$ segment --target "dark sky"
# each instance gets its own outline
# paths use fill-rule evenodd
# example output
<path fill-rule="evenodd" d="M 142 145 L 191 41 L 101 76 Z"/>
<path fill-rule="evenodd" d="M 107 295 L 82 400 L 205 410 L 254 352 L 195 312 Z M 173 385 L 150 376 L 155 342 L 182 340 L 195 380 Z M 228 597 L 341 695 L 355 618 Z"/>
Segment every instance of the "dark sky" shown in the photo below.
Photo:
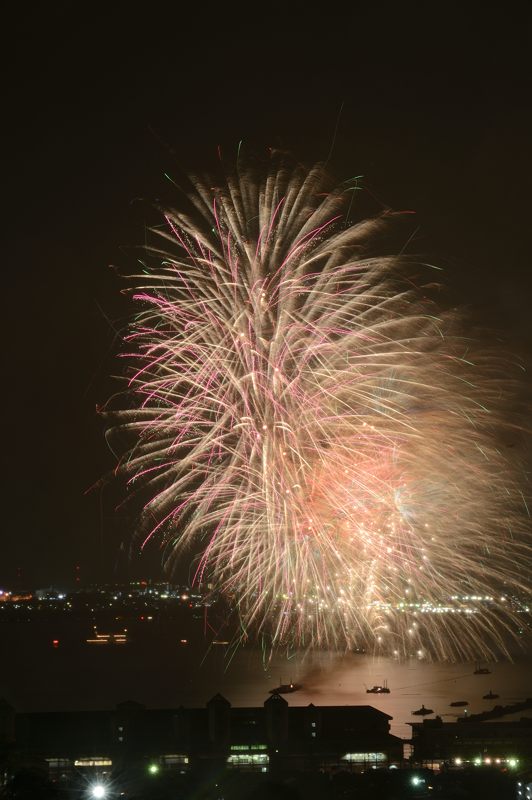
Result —
<path fill-rule="evenodd" d="M 5 341 L 4 421 L 6 464 L 0 580 L 9 584 L 20 568 L 26 585 L 69 579 L 78 563 L 85 579 L 113 575 L 120 541 L 131 523 L 112 514 L 112 503 L 98 492 L 86 496 L 84 491 L 113 465 L 95 409 L 115 388 L 108 375 L 120 367 L 113 361 L 127 308 L 119 293 L 123 285 L 108 265 L 129 266 L 128 245 L 142 242 L 151 199 L 170 194 L 163 173 L 214 164 L 218 144 L 230 154 L 242 138 L 250 149 L 281 145 L 307 161 L 325 159 L 332 149 L 329 165 L 339 179 L 360 175 L 376 210 L 383 206 L 417 211 L 416 250 L 446 265 L 451 294 L 483 323 L 497 327 L 525 360 L 532 349 L 530 294 L 532 87 L 529 3 L 507 3 L 491 9 L 480 3 L 351 3 L 349 13 L 330 3 L 313 12 L 308 5 L 292 4 L 290 14 L 279 5 L 250 4 L 238 15 L 229 4 L 195 4 L 182 11 L 180 3 L 55 4 L 35 11 L 25 5 L 5 26 L 8 54 L 3 102 L 6 159 L 4 193 L 8 212 L 4 299 Z"/>

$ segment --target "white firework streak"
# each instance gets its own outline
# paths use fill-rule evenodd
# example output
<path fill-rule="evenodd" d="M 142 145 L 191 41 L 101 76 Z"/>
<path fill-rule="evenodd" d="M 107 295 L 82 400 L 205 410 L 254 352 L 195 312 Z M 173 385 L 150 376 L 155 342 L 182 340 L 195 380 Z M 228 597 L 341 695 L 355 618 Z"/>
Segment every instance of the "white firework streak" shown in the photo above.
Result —
<path fill-rule="evenodd" d="M 503 360 L 461 337 L 450 314 L 438 314 L 424 289 L 409 279 L 405 259 L 372 255 L 393 214 L 349 225 L 344 217 L 353 195 L 345 184 L 332 189 L 321 165 L 306 171 L 275 157 L 262 179 L 246 167 L 215 189 L 195 178 L 188 199 L 192 212 L 165 211 L 164 246 L 150 249 L 146 273 L 135 277 L 134 298 L 142 309 L 132 325 L 127 356 L 139 365 L 129 380 L 129 406 L 111 414 L 134 439 L 118 469 L 148 497 L 139 521 L 141 547 L 155 537 L 162 543 L 169 571 L 186 551 L 200 554 L 195 580 L 225 594 L 239 613 L 244 631 L 266 634 L 274 644 L 384 648 L 407 654 L 419 648 L 438 658 L 493 656 L 506 649 L 504 623 L 512 623 L 510 607 L 487 603 L 480 609 L 455 608 L 438 614 L 455 597 L 489 595 L 507 589 L 527 591 L 523 577 L 531 559 L 519 474 L 501 448 L 501 432 L 506 424 Z"/>

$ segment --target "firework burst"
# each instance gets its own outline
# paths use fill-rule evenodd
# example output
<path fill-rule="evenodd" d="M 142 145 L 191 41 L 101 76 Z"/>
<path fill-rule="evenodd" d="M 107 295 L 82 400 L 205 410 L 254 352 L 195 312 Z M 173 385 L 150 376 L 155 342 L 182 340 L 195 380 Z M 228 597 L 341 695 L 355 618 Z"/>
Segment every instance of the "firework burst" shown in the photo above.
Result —
<path fill-rule="evenodd" d="M 306 171 L 274 155 L 262 178 L 246 167 L 216 186 L 194 178 L 186 203 L 189 212 L 165 210 L 159 246 L 145 251 L 142 274 L 135 277 L 134 299 L 140 308 L 127 339 L 129 364 L 128 407 L 112 412 L 115 427 L 133 438 L 118 469 L 145 499 L 138 529 L 139 546 L 158 539 L 169 570 L 186 552 L 196 557 L 195 580 L 229 596 L 246 632 L 261 632 L 275 643 L 378 648 L 410 653 L 419 649 L 438 657 L 493 655 L 506 647 L 499 619 L 511 619 L 510 607 L 483 599 L 509 587 L 523 589 L 522 573 L 531 560 L 525 534 L 524 504 L 515 475 L 501 445 L 506 380 L 500 359 L 461 337 L 455 315 L 438 313 L 427 286 L 430 267 L 420 267 L 417 282 L 405 257 L 375 255 L 393 214 L 352 224 L 346 219 L 353 197 L 350 183 L 332 188 L 322 166 Z M 461 598 L 482 596 L 482 607 Z"/>

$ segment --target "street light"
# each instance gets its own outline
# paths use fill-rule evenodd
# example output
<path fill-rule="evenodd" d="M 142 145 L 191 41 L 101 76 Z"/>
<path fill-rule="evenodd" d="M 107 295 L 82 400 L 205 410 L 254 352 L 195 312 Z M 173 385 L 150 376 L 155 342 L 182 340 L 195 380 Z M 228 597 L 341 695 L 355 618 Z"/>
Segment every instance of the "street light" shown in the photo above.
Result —
<path fill-rule="evenodd" d="M 107 794 L 107 790 L 105 786 L 101 784 L 96 784 L 91 787 L 91 797 L 100 799 L 105 798 Z"/>

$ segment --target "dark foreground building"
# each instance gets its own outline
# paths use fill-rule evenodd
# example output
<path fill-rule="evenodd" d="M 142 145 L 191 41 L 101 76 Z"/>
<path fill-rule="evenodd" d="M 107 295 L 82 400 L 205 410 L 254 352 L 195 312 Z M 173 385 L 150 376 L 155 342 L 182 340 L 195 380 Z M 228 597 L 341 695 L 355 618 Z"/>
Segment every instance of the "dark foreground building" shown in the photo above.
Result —
<path fill-rule="evenodd" d="M 532 719 L 526 717 L 516 721 L 481 721 L 474 719 L 463 719 L 457 722 L 443 722 L 440 716 L 435 718 L 412 724 L 412 736 L 413 758 L 415 762 L 429 764 L 433 762 L 444 763 L 455 768 L 468 765 L 479 766 L 498 766 L 505 768 L 518 770 L 532 767 Z"/>
<path fill-rule="evenodd" d="M 462 753 L 462 767 L 433 772 L 419 766 L 403 769 L 403 741 L 390 734 L 390 716 L 370 706 L 319 706 L 291 707 L 283 696 L 272 694 L 261 707 L 235 708 L 218 693 L 203 708 L 149 709 L 133 701 L 121 704 L 111 711 L 77 712 L 18 713 L 4 701 L 0 701 L 0 796 L 15 800 L 91 800 L 95 798 L 137 800 L 347 800 L 402 800 L 435 796 L 493 800 L 513 800 L 520 789 L 525 800 L 528 787 L 510 770 L 483 763 L 479 768 L 467 764 L 466 753 L 525 753 L 528 744 L 506 741 L 504 730 L 512 740 L 511 728 L 488 729 L 486 722 L 474 727 L 426 721 L 413 727 L 414 758 L 419 762 L 453 761 Z M 482 735 L 482 744 L 468 738 Z"/>
<path fill-rule="evenodd" d="M 389 733 L 390 716 L 370 706 L 321 706 L 291 707 L 283 697 L 274 694 L 259 708 L 235 708 L 218 693 L 202 708 L 187 708 L 152 710 L 133 702 L 122 703 L 113 711 L 79 712 L 17 713 L 4 701 L 0 707 L 0 739 L 8 774 L 10 765 L 27 766 L 46 765 L 51 778 L 60 778 L 78 770 L 94 771 L 101 775 L 139 765 L 156 770 L 176 770 L 180 772 L 223 770 L 269 773 L 352 770 L 401 762 L 403 753 L 403 741 Z"/>

